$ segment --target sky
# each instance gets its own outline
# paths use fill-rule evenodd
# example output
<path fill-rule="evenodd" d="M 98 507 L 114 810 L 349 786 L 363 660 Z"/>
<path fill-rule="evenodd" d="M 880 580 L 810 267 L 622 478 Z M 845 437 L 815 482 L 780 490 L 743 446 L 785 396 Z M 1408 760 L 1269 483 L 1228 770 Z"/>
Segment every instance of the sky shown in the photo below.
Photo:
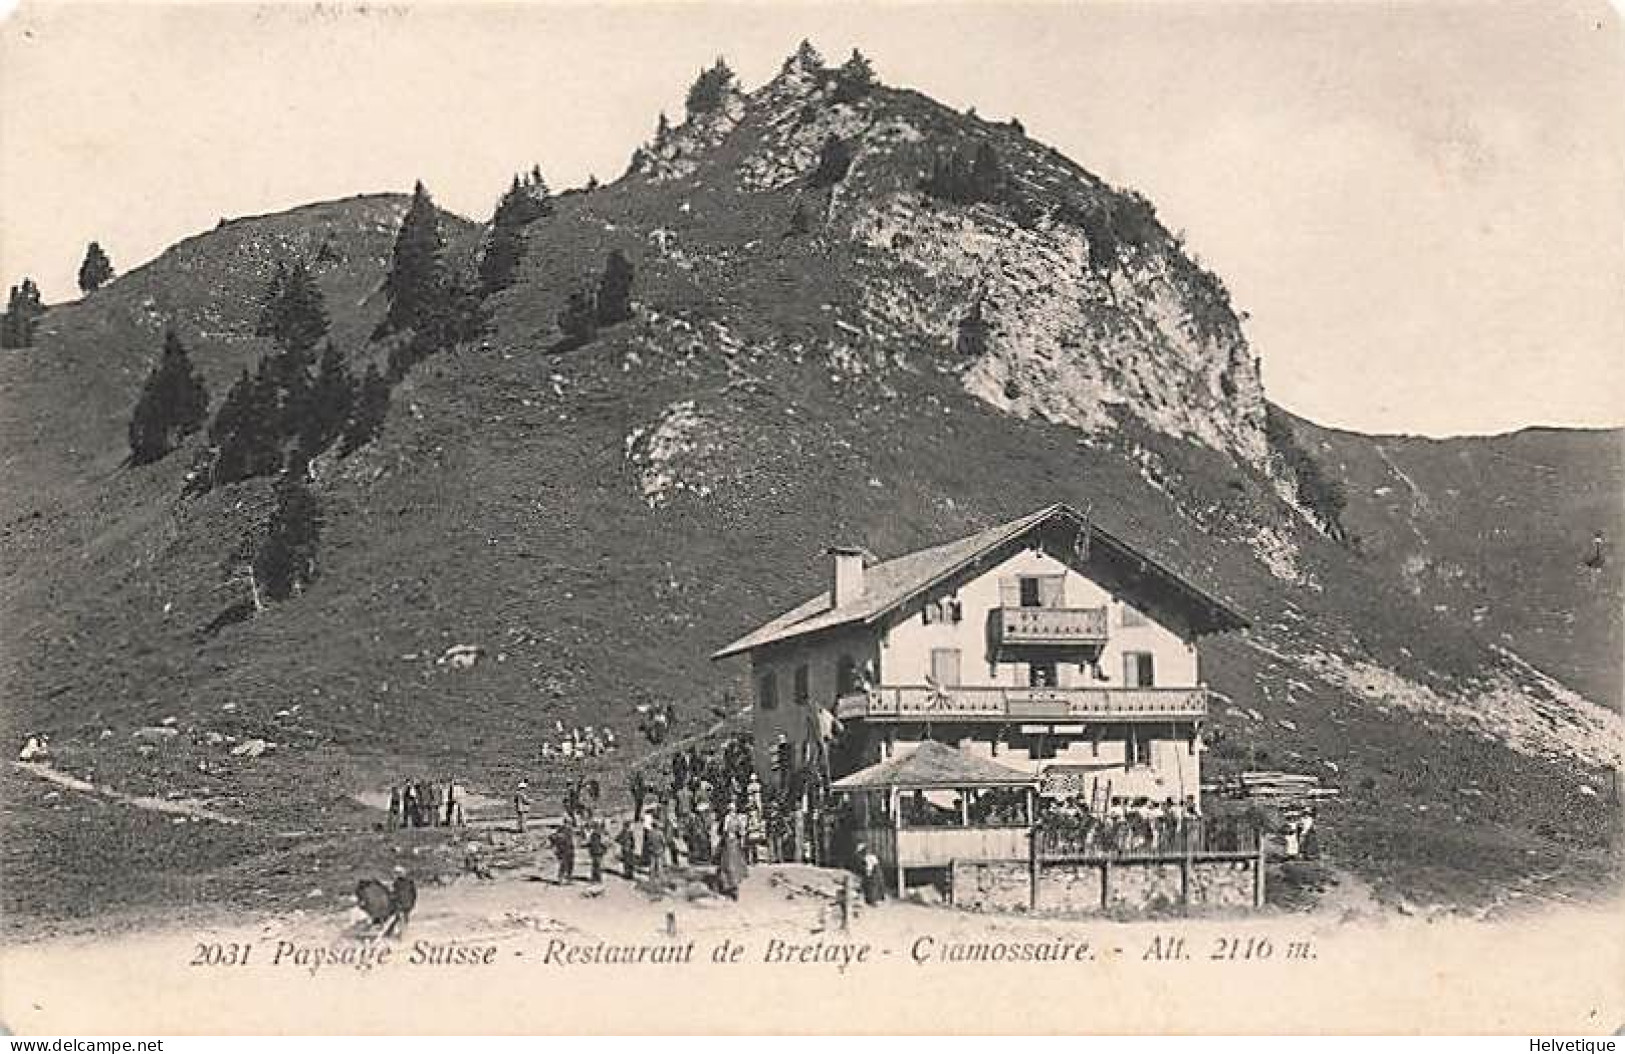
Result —
<path fill-rule="evenodd" d="M 662 109 L 676 118 L 693 74 L 720 53 L 752 88 L 770 77 L 803 36 L 834 60 L 861 46 L 883 79 L 994 119 L 1018 115 L 1028 132 L 1110 181 L 1142 190 L 1202 261 L 1225 278 L 1274 400 L 1321 423 L 1371 432 L 1475 435 L 1534 425 L 1625 425 L 1625 38 L 1616 15 L 1602 4 L 1203 3 L 715 4 L 28 5 L 0 26 L 0 282 L 33 276 L 50 300 L 70 299 L 86 243 L 97 239 L 124 271 L 221 219 L 425 182 L 445 208 L 485 219 L 512 173 L 538 162 L 555 189 L 619 175 Z"/>

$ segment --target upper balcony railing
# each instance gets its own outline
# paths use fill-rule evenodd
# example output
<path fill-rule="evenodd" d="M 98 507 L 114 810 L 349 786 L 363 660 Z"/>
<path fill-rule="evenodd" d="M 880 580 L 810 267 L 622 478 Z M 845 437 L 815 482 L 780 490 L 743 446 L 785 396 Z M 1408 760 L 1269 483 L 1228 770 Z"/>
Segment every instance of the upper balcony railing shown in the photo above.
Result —
<path fill-rule="evenodd" d="M 891 722 L 940 720 L 973 721 L 1020 719 L 1113 719 L 1134 721 L 1198 719 L 1207 716 L 1209 691 L 1204 687 L 1152 688 L 1047 688 L 888 686 L 863 694 L 843 696 L 837 703 L 837 716 L 843 720 L 862 719 Z"/>
<path fill-rule="evenodd" d="M 1108 613 L 1105 607 L 1082 608 L 1005 606 L 995 610 L 993 619 L 997 644 L 1002 646 L 1023 647 L 1053 645 L 1092 645 L 1104 643 L 1107 639 Z"/>

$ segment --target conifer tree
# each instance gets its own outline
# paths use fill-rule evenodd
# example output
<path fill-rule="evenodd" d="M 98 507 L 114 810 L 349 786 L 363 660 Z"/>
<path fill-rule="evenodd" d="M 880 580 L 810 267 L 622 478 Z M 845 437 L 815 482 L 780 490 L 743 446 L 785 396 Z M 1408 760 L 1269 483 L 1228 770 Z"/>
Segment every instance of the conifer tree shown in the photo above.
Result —
<path fill-rule="evenodd" d="M 344 424 L 340 454 L 346 456 L 370 442 L 380 431 L 387 415 L 391 392 L 389 381 L 374 366 L 370 366 L 356 388 L 349 415 Z"/>
<path fill-rule="evenodd" d="M 255 332 L 257 336 L 270 337 L 277 326 L 277 317 L 281 310 L 281 297 L 283 286 L 287 279 L 287 264 L 279 258 L 276 263 L 264 297 L 261 302 L 260 310 L 256 323 Z"/>
<path fill-rule="evenodd" d="M 165 333 L 162 354 L 145 381 L 128 426 L 128 437 L 132 463 L 138 465 L 157 461 L 171 451 L 180 439 L 197 431 L 207 415 L 207 393 L 203 382 L 190 360 L 185 346 L 172 329 Z"/>
<path fill-rule="evenodd" d="M 851 167 L 853 156 L 850 145 L 837 136 L 831 135 L 825 141 L 821 148 L 818 163 L 810 179 L 811 186 L 816 190 L 833 186 L 845 178 Z"/>
<path fill-rule="evenodd" d="M 577 289 L 570 294 L 565 307 L 558 316 L 558 324 L 563 334 L 562 347 L 566 349 L 577 347 L 593 339 L 596 334 L 597 312 L 594 295 L 587 290 Z"/>
<path fill-rule="evenodd" d="M 596 319 L 599 324 L 608 325 L 630 320 L 632 316 L 630 295 L 634 277 L 634 269 L 621 250 L 614 250 L 609 254 L 599 283 L 596 301 Z"/>
<path fill-rule="evenodd" d="M 330 339 L 324 347 L 299 424 L 298 449 L 300 457 L 307 461 L 314 458 L 343 433 L 352 411 L 356 395 L 356 385 L 347 368 L 343 358 Z"/>
<path fill-rule="evenodd" d="M 78 284 L 82 292 L 87 294 L 98 289 L 114 276 L 114 270 L 110 260 L 97 241 L 90 242 L 78 273 Z"/>
<path fill-rule="evenodd" d="M 212 476 L 214 485 L 223 485 L 258 476 L 272 475 L 281 468 L 283 463 L 280 423 L 281 416 L 276 384 L 269 373 L 266 360 L 262 359 L 258 371 L 251 377 L 246 370 L 228 391 L 210 427 L 210 440 L 217 450 Z"/>
<path fill-rule="evenodd" d="M 983 142 L 978 145 L 972 160 L 968 160 L 957 151 L 944 157 L 940 155 L 934 159 L 931 175 L 922 182 L 922 189 L 932 196 L 959 204 L 1005 201 L 1007 195 L 1002 164 L 995 149 L 990 143 Z"/>
<path fill-rule="evenodd" d="M 854 49 L 849 59 L 837 70 L 834 80 L 835 86 L 830 101 L 839 104 L 850 104 L 859 101 L 870 93 L 878 82 L 870 61 L 859 50 Z"/>
<path fill-rule="evenodd" d="M 423 183 L 415 184 L 412 201 L 400 227 L 393 251 L 391 268 L 384 285 L 388 309 L 378 335 L 412 330 L 421 334 L 438 333 L 446 319 L 448 303 L 448 278 L 443 258 L 444 241 L 440 229 L 437 209 Z"/>
<path fill-rule="evenodd" d="M 687 113 L 690 118 L 716 112 L 722 109 L 735 82 L 735 75 L 723 58 L 719 57 L 712 66 L 700 72 L 688 90 L 685 103 Z"/>
<path fill-rule="evenodd" d="M 537 167 L 525 176 L 515 176 L 510 187 L 495 209 L 479 266 L 481 294 L 488 296 L 511 285 L 526 249 L 525 226 L 551 213 L 552 207 L 548 188 Z"/>
<path fill-rule="evenodd" d="M 971 311 L 959 321 L 956 349 L 959 354 L 968 359 L 979 359 L 991 348 L 991 327 L 985 318 L 982 300 L 978 299 L 973 305 Z"/>
<path fill-rule="evenodd" d="M 790 62 L 803 69 L 811 71 L 822 71 L 825 67 L 824 59 L 821 54 L 807 38 L 802 38 Z"/>
<path fill-rule="evenodd" d="M 277 502 L 265 534 L 254 553 L 253 572 L 259 591 L 273 601 L 286 600 L 302 591 L 317 577 L 317 553 L 323 521 L 319 504 L 306 483 L 303 465 L 296 465 L 280 477 L 274 490 Z"/>
<path fill-rule="evenodd" d="M 291 268 L 279 263 L 267 292 L 256 329 L 257 334 L 269 337 L 283 352 L 308 363 L 313 357 L 314 350 L 328 331 L 329 320 L 322 291 L 303 261 L 295 261 Z"/>
<path fill-rule="evenodd" d="M 1341 518 L 1347 507 L 1347 492 L 1341 482 L 1326 472 L 1312 453 L 1301 444 L 1291 423 L 1284 413 L 1272 404 L 1266 403 L 1265 426 L 1267 444 L 1273 456 L 1285 469 L 1299 503 L 1328 536 L 1337 541 L 1347 543 L 1350 536 Z"/>
<path fill-rule="evenodd" d="M 975 201 L 997 201 L 1002 195 L 1004 180 L 1002 165 L 996 151 L 990 142 L 983 141 L 978 146 L 970 172 L 970 192 Z"/>
<path fill-rule="evenodd" d="M 309 413 L 317 346 L 329 330 L 329 321 L 321 289 L 302 261 L 295 261 L 291 267 L 279 266 L 271 281 L 256 331 L 271 338 L 275 348 L 261 361 L 265 375 L 273 386 L 278 417 L 275 425 L 276 441 L 280 445 L 291 439 L 302 439 L 309 430 L 306 420 Z"/>
<path fill-rule="evenodd" d="M 0 348 L 14 349 L 32 346 L 35 328 L 45 309 L 37 286 L 32 279 L 24 277 L 20 284 L 10 287 L 7 308 L 4 318 L 0 320 Z"/>

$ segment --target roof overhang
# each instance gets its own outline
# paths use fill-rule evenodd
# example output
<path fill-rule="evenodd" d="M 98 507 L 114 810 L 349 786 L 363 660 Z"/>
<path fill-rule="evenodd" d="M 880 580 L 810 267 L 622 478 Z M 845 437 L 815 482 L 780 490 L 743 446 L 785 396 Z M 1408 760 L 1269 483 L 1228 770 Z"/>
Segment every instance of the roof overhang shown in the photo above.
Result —
<path fill-rule="evenodd" d="M 876 606 L 854 606 L 849 617 L 828 617 L 835 613 L 826 607 L 808 612 L 803 618 L 782 627 L 777 633 L 762 638 L 762 630 L 786 617 L 786 613 L 713 653 L 710 658 L 715 661 L 794 639 L 854 624 L 873 625 L 957 575 L 975 567 L 991 553 L 1057 522 L 1070 523 L 1078 530 L 1087 532 L 1088 545 L 1103 545 L 1117 561 L 1169 585 L 1191 613 L 1193 630 L 1197 635 L 1241 629 L 1249 625 L 1248 620 L 1229 603 L 1200 588 L 1154 558 L 1126 542 L 1064 503 L 1058 503 L 1007 524 L 1003 530 L 990 531 L 985 544 L 945 564 L 927 579 Z"/>

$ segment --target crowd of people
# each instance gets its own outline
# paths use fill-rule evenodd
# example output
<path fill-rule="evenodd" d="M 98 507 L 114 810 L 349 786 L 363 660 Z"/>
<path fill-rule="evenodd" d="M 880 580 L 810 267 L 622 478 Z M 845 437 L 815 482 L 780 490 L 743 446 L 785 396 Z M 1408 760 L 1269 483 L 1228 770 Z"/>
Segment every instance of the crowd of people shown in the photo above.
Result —
<path fill-rule="evenodd" d="M 1318 858 L 1320 852 L 1319 837 L 1315 827 L 1315 817 L 1313 812 L 1307 810 L 1286 819 L 1282 835 L 1284 855 L 1289 858 L 1302 857 L 1312 859 Z"/>
<path fill-rule="evenodd" d="M 1263 814 L 1204 816 L 1198 798 L 1189 795 L 1184 799 L 1114 798 L 1103 813 L 1092 812 L 1081 798 L 1050 803 L 1039 815 L 1038 826 L 1048 851 L 1091 855 L 1182 854 L 1189 852 L 1254 852 L 1267 831 L 1276 837 L 1267 848 L 1288 858 L 1319 856 L 1319 837 L 1311 809 L 1273 819 Z"/>
<path fill-rule="evenodd" d="M 561 883 L 575 880 L 578 851 L 585 848 L 592 882 L 603 880 L 604 861 L 613 842 L 625 879 L 636 880 L 640 873 L 659 883 L 670 869 L 686 864 L 714 866 L 717 891 L 735 898 L 749 866 L 769 856 L 769 806 L 755 772 L 749 736 L 735 736 L 708 751 L 692 747 L 673 752 L 667 772 L 656 776 L 634 769 L 627 784 L 632 806 L 630 815 L 619 820 L 612 838 L 609 819 L 600 808 L 601 788 L 595 779 L 576 779 L 569 784 L 563 797 L 564 820 L 548 835 Z M 521 831 L 529 812 L 529 786 L 522 783 L 514 799 Z"/>
<path fill-rule="evenodd" d="M 651 745 L 658 746 L 663 744 L 675 725 L 676 718 L 674 705 L 669 702 L 662 704 L 645 703 L 637 705 L 636 710 L 639 715 L 639 729 Z"/>
<path fill-rule="evenodd" d="M 598 758 L 617 750 L 617 743 L 614 731 L 606 727 L 599 728 L 592 725 L 576 726 L 566 729 L 561 721 L 555 721 L 552 739 L 544 740 L 540 748 L 540 756 L 544 761 L 559 758 Z"/>
<path fill-rule="evenodd" d="M 1039 818 L 1039 829 L 1045 833 L 1047 845 L 1064 851 L 1097 854 L 1172 853 L 1194 852 L 1206 849 L 1241 849 L 1246 834 L 1234 823 L 1205 824 L 1198 800 L 1192 795 L 1183 799 L 1113 798 L 1103 813 L 1094 812 L 1082 797 L 1061 800 L 1048 806 Z"/>
<path fill-rule="evenodd" d="M 388 810 L 388 825 L 390 829 L 418 827 L 464 826 L 466 822 L 463 807 L 464 790 L 457 782 L 441 783 L 419 780 L 391 786 Z"/>

